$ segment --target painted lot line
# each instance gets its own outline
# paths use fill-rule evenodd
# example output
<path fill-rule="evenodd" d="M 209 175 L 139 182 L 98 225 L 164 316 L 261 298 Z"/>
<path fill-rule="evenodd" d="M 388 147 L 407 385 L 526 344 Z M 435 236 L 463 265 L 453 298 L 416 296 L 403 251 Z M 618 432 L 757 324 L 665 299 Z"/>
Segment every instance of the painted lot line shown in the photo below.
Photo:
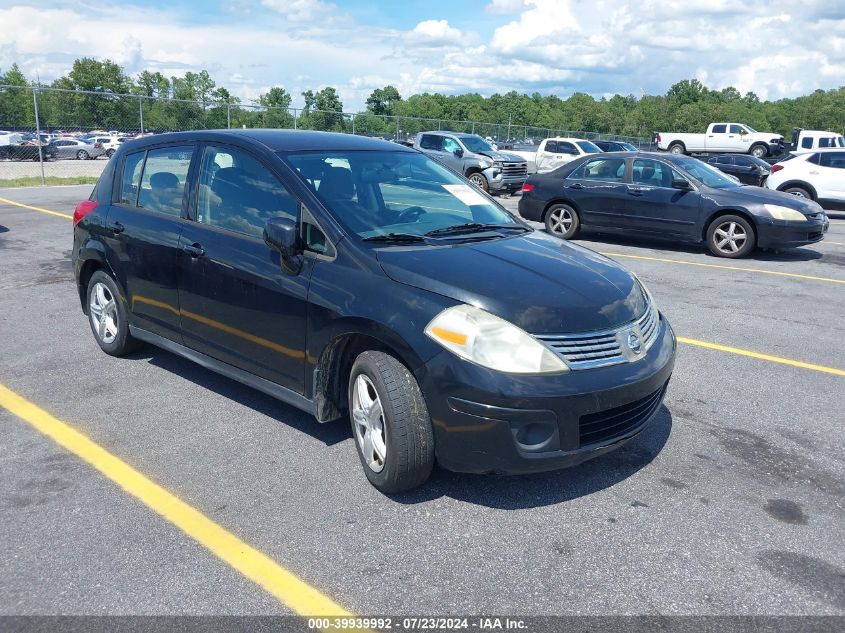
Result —
<path fill-rule="evenodd" d="M 844 370 L 766 354 L 729 346 L 683 337 L 677 337 L 678 341 L 685 344 L 694 345 L 720 351 L 802 368 L 837 375 L 845 376 Z M 845 284 L 845 280 L 840 280 L 829 278 L 766 270 L 715 264 L 701 263 L 675 259 L 613 253 L 600 253 L 606 256 L 665 262 L 711 268 L 723 269 L 754 273 L 759 273 L 818 281 Z M 0 197 L 0 202 L 67 218 L 73 218 L 71 216 L 39 207 L 27 205 Z"/>
<path fill-rule="evenodd" d="M 349 612 L 278 564 L 133 468 L 69 425 L 0 384 L 0 405 L 64 448 L 89 464 L 152 510 L 163 517 L 216 556 L 267 591 L 299 616 L 350 616 Z"/>

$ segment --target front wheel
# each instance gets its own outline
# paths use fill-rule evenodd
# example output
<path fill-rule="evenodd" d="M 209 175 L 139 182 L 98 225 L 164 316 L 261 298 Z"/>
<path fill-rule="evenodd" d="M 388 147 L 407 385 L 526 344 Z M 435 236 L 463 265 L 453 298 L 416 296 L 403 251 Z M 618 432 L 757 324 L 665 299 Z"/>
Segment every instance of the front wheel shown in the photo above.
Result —
<path fill-rule="evenodd" d="M 358 454 L 366 475 L 372 485 L 384 494 L 396 493 L 419 486 L 429 478 L 434 464 L 434 443 L 432 426 L 425 402 L 416 380 L 406 367 L 395 358 L 382 352 L 366 351 L 357 356 L 351 371 L 348 388 L 348 398 L 351 424 Z"/>
<path fill-rule="evenodd" d="M 768 148 L 763 145 L 754 145 L 750 150 L 750 154 L 758 158 L 762 158 L 768 155 Z"/>
<path fill-rule="evenodd" d="M 681 143 L 673 143 L 669 146 L 668 151 L 669 153 L 678 155 L 679 154 L 683 154 L 685 151 L 685 146 Z"/>
<path fill-rule="evenodd" d="M 83 150 L 79 150 L 76 155 L 77 159 L 81 160 L 85 160 L 89 158 L 89 155 L 87 151 Z"/>
<path fill-rule="evenodd" d="M 472 174 L 468 178 L 471 183 L 483 191 L 488 192 L 489 190 L 489 186 L 487 180 L 483 174 L 477 172 Z"/>
<path fill-rule="evenodd" d="M 713 220 L 708 228 L 707 235 L 707 241 L 709 249 L 715 256 L 730 258 L 740 258 L 746 256 L 754 249 L 756 242 L 756 235 L 753 227 L 746 219 L 735 215 L 724 215 Z"/>
<path fill-rule="evenodd" d="M 564 204 L 558 204 L 551 207 L 547 212 L 545 218 L 545 222 L 546 230 L 551 234 L 562 239 L 571 239 L 577 234 L 580 228 L 580 219 L 577 212 L 571 206 Z"/>
<path fill-rule="evenodd" d="M 785 192 L 799 197 L 804 198 L 811 200 L 813 199 L 812 195 L 808 190 L 803 187 L 797 186 L 792 186 L 784 190 Z"/>

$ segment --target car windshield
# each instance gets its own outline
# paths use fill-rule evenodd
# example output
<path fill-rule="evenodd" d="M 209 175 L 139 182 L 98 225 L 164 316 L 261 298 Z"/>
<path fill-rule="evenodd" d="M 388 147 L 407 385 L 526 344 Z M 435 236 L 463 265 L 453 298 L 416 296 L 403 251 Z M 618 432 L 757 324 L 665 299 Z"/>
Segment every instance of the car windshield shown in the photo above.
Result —
<path fill-rule="evenodd" d="M 714 167 L 694 158 L 689 157 L 686 157 L 675 160 L 673 164 L 681 169 L 694 179 L 709 187 L 720 189 L 726 189 L 740 186 L 737 181 L 730 178 L 725 174 Z"/>
<path fill-rule="evenodd" d="M 577 145 L 586 153 L 600 153 L 603 151 L 593 143 L 589 141 L 577 141 Z"/>
<path fill-rule="evenodd" d="M 631 144 L 627 143 L 620 143 L 620 145 L 628 151 L 638 151 L 637 147 Z"/>
<path fill-rule="evenodd" d="M 362 238 L 397 237 L 421 237 L 434 231 L 469 225 L 495 225 L 499 227 L 519 229 L 525 227 L 506 211 L 477 189 L 435 161 L 418 152 L 364 151 L 328 151 L 280 154 L 333 213 L 337 220 L 349 230 Z"/>
<path fill-rule="evenodd" d="M 475 153 L 485 153 L 494 151 L 488 142 L 478 136 L 466 136 L 464 137 L 460 137 L 460 140 L 469 151 Z"/>

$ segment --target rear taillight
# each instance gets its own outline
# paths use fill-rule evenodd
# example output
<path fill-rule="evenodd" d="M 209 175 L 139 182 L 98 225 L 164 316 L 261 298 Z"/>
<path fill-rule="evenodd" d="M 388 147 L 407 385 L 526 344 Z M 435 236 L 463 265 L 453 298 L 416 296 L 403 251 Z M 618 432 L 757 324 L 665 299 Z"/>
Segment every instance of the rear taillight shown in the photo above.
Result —
<path fill-rule="evenodd" d="M 94 143 L 94 148 L 98 149 L 102 149 L 103 145 L 100 143 L 96 143 L 95 145 Z"/>
<path fill-rule="evenodd" d="M 654 139 L 656 143 L 660 143 L 661 141 L 661 136 L 659 133 L 655 135 Z"/>
<path fill-rule="evenodd" d="M 776 164 L 771 167 L 771 172 L 773 173 L 779 171 L 783 169 L 783 165 L 777 164 Z"/>
<path fill-rule="evenodd" d="M 79 203 L 75 209 L 72 222 L 74 228 L 78 225 L 81 220 L 98 207 L 98 201 L 86 200 Z"/>
<path fill-rule="evenodd" d="M 529 192 L 533 190 L 535 185 L 525 182 L 522 187 L 522 192 Z"/>

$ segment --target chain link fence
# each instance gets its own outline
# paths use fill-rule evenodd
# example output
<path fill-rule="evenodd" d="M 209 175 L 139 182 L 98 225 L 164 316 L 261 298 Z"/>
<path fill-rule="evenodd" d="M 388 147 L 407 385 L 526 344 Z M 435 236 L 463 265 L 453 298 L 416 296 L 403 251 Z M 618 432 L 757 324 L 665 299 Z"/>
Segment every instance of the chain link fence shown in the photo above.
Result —
<path fill-rule="evenodd" d="M 645 150 L 654 148 L 650 139 L 603 134 L 581 130 L 567 130 L 502 123 L 378 115 L 369 112 L 351 113 L 295 108 L 277 108 L 226 102 L 209 102 L 98 92 L 0 85 L 0 187 L 46 184 L 85 184 L 95 182 L 111 155 L 128 139 L 165 132 L 206 129 L 265 128 L 331 131 L 377 137 L 398 142 L 409 142 L 418 132 L 434 130 L 474 133 L 498 143 L 501 148 L 530 147 L 551 136 L 625 141 Z"/>

